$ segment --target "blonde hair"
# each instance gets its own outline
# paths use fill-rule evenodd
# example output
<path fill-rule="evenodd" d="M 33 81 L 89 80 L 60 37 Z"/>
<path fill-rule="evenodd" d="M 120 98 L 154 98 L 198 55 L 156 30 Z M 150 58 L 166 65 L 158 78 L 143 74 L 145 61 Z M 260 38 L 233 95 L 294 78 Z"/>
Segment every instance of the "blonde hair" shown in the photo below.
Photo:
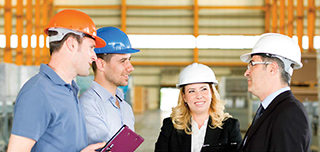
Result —
<path fill-rule="evenodd" d="M 191 125 L 191 113 L 189 108 L 185 103 L 183 99 L 183 95 L 185 90 L 185 86 L 183 86 L 180 90 L 178 101 L 178 103 L 176 107 L 172 108 L 171 118 L 175 129 L 183 131 L 187 134 L 192 134 Z M 209 109 L 209 115 L 211 119 L 211 124 L 209 124 L 209 127 L 213 129 L 217 127 L 222 129 L 223 123 L 223 121 L 228 119 L 232 117 L 229 113 L 225 113 L 224 111 L 225 107 L 224 106 L 226 102 L 220 99 L 220 97 L 215 87 L 211 84 L 209 84 L 212 95 L 212 100 Z"/>

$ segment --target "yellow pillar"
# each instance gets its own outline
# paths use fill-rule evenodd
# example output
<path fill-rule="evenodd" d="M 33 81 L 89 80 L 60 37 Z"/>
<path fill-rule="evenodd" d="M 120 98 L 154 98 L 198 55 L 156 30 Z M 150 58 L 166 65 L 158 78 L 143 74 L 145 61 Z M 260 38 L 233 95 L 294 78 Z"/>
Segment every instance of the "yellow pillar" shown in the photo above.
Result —
<path fill-rule="evenodd" d="M 121 30 L 125 32 L 126 34 L 126 13 L 127 11 L 126 0 L 122 0 L 121 9 Z"/>
<path fill-rule="evenodd" d="M 264 8 L 265 14 L 265 33 L 269 33 L 270 31 L 270 0 L 265 0 L 265 10 Z"/>
<path fill-rule="evenodd" d="M 280 0 L 280 24 L 279 31 L 281 34 L 285 34 L 285 14 L 286 16 L 285 11 L 285 0 Z"/>
<path fill-rule="evenodd" d="M 32 0 L 27 0 L 27 2 L 26 9 L 27 7 L 26 16 L 26 32 L 28 39 L 28 45 L 26 49 L 26 65 L 32 65 L 33 63 L 32 51 L 31 44 L 32 29 L 33 25 L 32 20 L 33 19 L 32 16 Z"/>
<path fill-rule="evenodd" d="M 288 27 L 287 25 L 288 29 L 287 34 L 290 38 L 291 37 L 293 36 L 294 26 L 293 22 L 294 14 L 293 16 L 294 12 L 293 0 L 288 0 Z"/>
<path fill-rule="evenodd" d="M 16 53 L 15 62 L 17 65 L 22 65 L 23 63 L 23 52 L 22 43 L 23 27 L 23 0 L 17 0 L 16 17 L 17 20 L 16 25 L 16 32 L 18 39 L 18 44 L 16 49 Z"/>
<path fill-rule="evenodd" d="M 304 11 L 303 0 L 298 0 L 297 3 L 297 31 L 298 43 L 300 47 L 302 53 L 303 50 L 302 47 L 302 40 L 304 27 L 303 24 L 304 13 L 302 12 Z"/>
<path fill-rule="evenodd" d="M 315 52 L 314 45 L 313 40 L 314 42 L 315 26 L 315 18 L 316 14 L 315 1 L 313 0 L 308 0 L 308 18 L 307 16 L 308 20 L 308 31 L 309 45 L 308 52 Z"/>
<path fill-rule="evenodd" d="M 12 50 L 10 45 L 11 41 L 10 39 L 12 34 L 12 7 L 11 0 L 5 0 L 4 9 L 5 9 L 4 14 L 4 20 L 5 18 L 4 26 L 4 31 L 6 38 L 6 45 L 4 51 L 4 62 L 8 63 L 12 63 Z"/>
<path fill-rule="evenodd" d="M 199 35 L 199 9 L 198 0 L 194 0 L 194 35 L 196 39 Z M 199 50 L 198 51 L 197 45 L 194 49 L 193 60 L 193 62 L 198 62 L 199 58 L 198 54 Z"/>
<path fill-rule="evenodd" d="M 35 30 L 36 40 L 35 57 L 35 65 L 40 65 L 41 62 L 40 55 L 41 57 L 40 50 L 39 42 L 40 38 L 40 27 L 41 29 L 40 22 L 40 2 L 41 4 L 40 0 L 36 0 L 35 5 Z"/>
<path fill-rule="evenodd" d="M 275 33 L 277 32 L 277 20 L 278 22 L 277 15 L 277 0 L 273 0 L 272 9 L 272 32 Z"/>

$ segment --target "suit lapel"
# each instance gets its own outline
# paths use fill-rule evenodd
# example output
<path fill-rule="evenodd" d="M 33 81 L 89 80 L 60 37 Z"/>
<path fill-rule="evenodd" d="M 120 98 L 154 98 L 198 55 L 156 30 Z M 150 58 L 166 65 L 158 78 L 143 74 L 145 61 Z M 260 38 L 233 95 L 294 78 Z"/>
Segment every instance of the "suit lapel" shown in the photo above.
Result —
<path fill-rule="evenodd" d="M 204 144 L 215 145 L 217 143 L 221 133 L 221 129 L 218 128 L 212 129 L 209 127 L 209 124 L 211 124 L 211 119 L 209 116 L 209 120 L 207 126 L 206 133 L 205 137 Z M 191 141 L 192 135 L 190 135 L 186 134 L 183 130 L 183 132 L 177 132 L 178 136 L 179 143 L 181 148 L 181 151 L 191 151 Z"/>
<path fill-rule="evenodd" d="M 282 103 L 285 99 L 292 95 L 292 93 L 289 89 L 289 91 L 286 91 L 278 95 L 270 104 L 261 116 L 253 126 L 250 126 L 245 136 L 246 137 L 247 137 L 246 143 L 248 143 L 253 134 L 255 133 L 264 121 L 271 113 L 276 108 L 278 104 Z"/>
<path fill-rule="evenodd" d="M 178 131 L 177 134 L 179 142 L 178 142 L 179 144 L 180 149 L 181 147 L 181 151 L 191 151 L 191 135 L 186 134 L 184 131 Z"/>
<path fill-rule="evenodd" d="M 246 139 L 247 137 L 248 139 L 247 135 L 250 130 L 251 126 L 251 124 L 247 131 L 241 143 L 240 148 L 241 149 L 245 146 L 244 143 L 244 142 Z"/>
<path fill-rule="evenodd" d="M 207 126 L 206 133 L 205 137 L 204 144 L 214 145 L 218 143 L 218 139 L 219 139 L 221 133 L 221 129 L 217 128 L 214 129 L 210 128 L 211 120 L 212 122 L 211 117 L 209 117 L 209 120 Z"/>

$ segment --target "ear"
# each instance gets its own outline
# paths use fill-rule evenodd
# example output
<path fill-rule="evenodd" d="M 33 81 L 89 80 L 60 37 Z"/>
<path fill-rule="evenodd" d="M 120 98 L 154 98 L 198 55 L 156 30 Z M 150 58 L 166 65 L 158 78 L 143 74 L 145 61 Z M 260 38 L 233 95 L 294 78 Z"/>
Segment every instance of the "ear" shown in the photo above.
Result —
<path fill-rule="evenodd" d="M 66 45 L 69 51 L 70 50 L 72 52 L 78 49 L 78 45 L 79 45 L 76 39 L 70 36 L 70 38 L 69 36 L 65 42 Z"/>
<path fill-rule="evenodd" d="M 97 58 L 97 60 L 95 62 L 97 67 L 97 71 L 98 70 L 102 72 L 105 71 L 106 62 L 102 59 L 101 58 Z"/>
<path fill-rule="evenodd" d="M 276 62 L 272 62 L 269 66 L 269 69 L 268 69 L 272 75 L 276 75 L 279 71 L 279 67 L 277 63 Z"/>
<path fill-rule="evenodd" d="M 182 92 L 183 101 L 186 102 L 185 94 L 183 93 Z"/>

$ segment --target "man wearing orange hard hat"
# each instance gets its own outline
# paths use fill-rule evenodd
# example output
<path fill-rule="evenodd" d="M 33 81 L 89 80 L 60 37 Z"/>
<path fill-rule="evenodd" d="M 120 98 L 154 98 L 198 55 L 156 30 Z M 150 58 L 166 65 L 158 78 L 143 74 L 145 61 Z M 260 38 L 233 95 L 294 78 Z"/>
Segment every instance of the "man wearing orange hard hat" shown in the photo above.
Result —
<path fill-rule="evenodd" d="M 101 143 L 93 144 L 88 146 L 87 135 L 82 108 L 79 102 L 78 97 L 79 88 L 73 79 L 78 75 L 83 76 L 89 75 L 90 64 L 97 59 L 94 48 L 104 47 L 106 44 L 104 40 L 97 36 L 95 24 L 89 16 L 82 12 L 74 10 L 64 10 L 57 13 L 50 21 L 44 32 L 49 36 L 50 54 L 51 56 L 49 64 L 41 64 L 39 73 L 26 82 L 20 91 L 17 97 L 14 109 L 13 125 L 8 147 L 8 151 L 95 151 L 95 149 L 101 148 L 105 143 Z"/>

